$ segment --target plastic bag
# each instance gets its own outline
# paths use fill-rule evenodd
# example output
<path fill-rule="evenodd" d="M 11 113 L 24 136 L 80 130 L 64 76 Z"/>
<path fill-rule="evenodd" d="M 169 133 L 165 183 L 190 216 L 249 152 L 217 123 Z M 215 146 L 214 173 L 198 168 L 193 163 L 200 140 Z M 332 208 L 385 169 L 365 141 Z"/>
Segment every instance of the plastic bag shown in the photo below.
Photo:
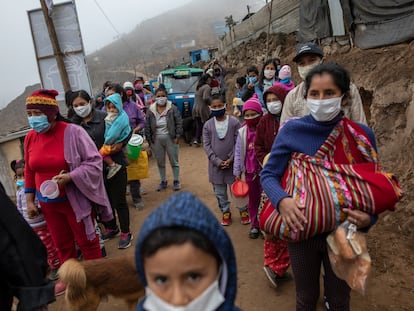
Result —
<path fill-rule="evenodd" d="M 332 233 L 327 237 L 328 253 L 332 269 L 337 277 L 347 282 L 350 287 L 363 295 L 365 292 L 366 282 L 371 266 L 371 259 L 368 252 L 365 235 L 361 232 L 357 231 L 357 227 L 346 220 Z"/>

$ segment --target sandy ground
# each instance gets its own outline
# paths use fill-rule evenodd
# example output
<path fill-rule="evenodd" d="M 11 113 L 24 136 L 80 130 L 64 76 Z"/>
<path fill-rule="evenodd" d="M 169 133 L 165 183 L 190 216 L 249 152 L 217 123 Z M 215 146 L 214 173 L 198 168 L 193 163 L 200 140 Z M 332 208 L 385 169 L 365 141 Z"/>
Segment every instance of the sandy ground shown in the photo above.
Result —
<path fill-rule="evenodd" d="M 412 252 L 401 252 L 398 243 L 387 243 L 389 235 L 384 233 L 380 226 L 381 219 L 378 225 L 370 232 L 369 245 L 372 246 L 373 267 L 368 283 L 367 291 L 364 297 L 356 293 L 352 293 L 352 310 L 414 310 L 414 296 L 413 267 L 404 267 L 403 263 L 412 261 Z M 233 224 L 226 229 L 231 237 L 236 251 L 238 270 L 238 291 L 236 303 L 242 310 L 295 310 L 295 290 L 293 281 L 288 281 L 275 289 L 271 287 L 263 271 L 263 239 L 252 240 L 248 238 L 249 226 L 244 226 L 239 223 L 239 217 L 237 210 L 233 210 Z M 181 144 L 180 153 L 181 177 L 183 190 L 191 191 L 207 204 L 220 220 L 221 217 L 212 188 L 208 181 L 207 160 L 203 149 Z M 130 206 L 132 232 L 136 235 L 143 221 L 153 208 L 165 200 L 174 193 L 170 185 L 166 191 L 159 193 L 154 190 L 159 182 L 159 178 L 154 159 L 150 157 L 150 178 L 143 181 L 143 185 L 147 192 L 143 197 L 145 208 L 141 212 Z M 134 251 L 135 242 L 128 250 L 117 250 L 117 239 L 106 242 L 106 247 L 109 257 L 117 256 Z M 111 298 L 100 304 L 99 310 L 105 311 L 114 310 L 126 310 L 122 301 Z M 62 297 L 58 297 L 57 301 L 50 306 L 51 311 L 68 310 Z M 169 183 L 172 184 L 171 171 L 168 167 Z M 317 310 L 323 310 L 321 301 Z M 385 245 L 389 245 L 387 250 L 382 249 Z"/>

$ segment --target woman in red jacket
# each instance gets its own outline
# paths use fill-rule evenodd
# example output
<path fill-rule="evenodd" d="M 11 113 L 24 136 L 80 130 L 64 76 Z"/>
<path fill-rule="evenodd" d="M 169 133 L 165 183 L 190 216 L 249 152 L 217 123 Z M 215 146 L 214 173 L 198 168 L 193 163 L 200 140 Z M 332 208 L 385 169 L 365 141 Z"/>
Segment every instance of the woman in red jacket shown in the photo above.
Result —
<path fill-rule="evenodd" d="M 261 118 L 256 130 L 255 151 L 258 159 L 262 165 L 265 157 L 271 150 L 275 138 L 279 129 L 281 112 L 285 98 L 288 92 L 286 89 L 279 85 L 274 85 L 267 90 L 263 96 L 264 102 L 268 111 L 266 115 Z M 266 236 L 264 244 L 264 270 L 266 275 L 273 286 L 277 287 L 278 281 L 288 278 L 287 277 L 286 271 L 290 265 L 290 261 L 286 242 L 281 240 L 276 237 L 271 237 Z"/>

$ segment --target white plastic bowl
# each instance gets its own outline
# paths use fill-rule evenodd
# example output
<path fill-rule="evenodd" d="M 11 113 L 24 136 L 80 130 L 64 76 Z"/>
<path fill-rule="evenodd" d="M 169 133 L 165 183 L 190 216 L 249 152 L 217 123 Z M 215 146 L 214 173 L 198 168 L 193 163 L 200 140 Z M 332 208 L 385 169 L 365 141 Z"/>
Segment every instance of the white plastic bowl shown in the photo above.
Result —
<path fill-rule="evenodd" d="M 43 182 L 40 187 L 40 192 L 42 196 L 47 198 L 50 199 L 54 199 L 58 197 L 60 192 L 59 189 L 57 182 L 53 180 L 47 180 Z"/>

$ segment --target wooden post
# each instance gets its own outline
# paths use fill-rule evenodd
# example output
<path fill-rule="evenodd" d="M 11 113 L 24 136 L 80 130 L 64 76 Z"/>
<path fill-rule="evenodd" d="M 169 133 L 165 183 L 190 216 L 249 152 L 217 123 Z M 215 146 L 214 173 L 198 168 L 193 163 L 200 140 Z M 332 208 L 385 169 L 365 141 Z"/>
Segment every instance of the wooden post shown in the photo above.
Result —
<path fill-rule="evenodd" d="M 48 15 L 48 9 L 45 0 L 40 0 L 41 6 L 50 38 L 52 44 L 54 55 L 56 59 L 57 64 L 63 87 L 65 92 L 71 89 L 67 72 L 65 67 L 64 60 L 64 55 L 61 50 L 59 44 L 55 28 L 53 22 L 52 18 Z"/>
<path fill-rule="evenodd" d="M 272 12 L 273 0 L 270 0 L 270 9 L 268 3 L 266 4 L 269 10 L 269 18 L 267 34 L 266 47 L 266 58 L 270 57 L 269 56 L 269 47 L 270 35 L 270 31 L 272 20 Z"/>

